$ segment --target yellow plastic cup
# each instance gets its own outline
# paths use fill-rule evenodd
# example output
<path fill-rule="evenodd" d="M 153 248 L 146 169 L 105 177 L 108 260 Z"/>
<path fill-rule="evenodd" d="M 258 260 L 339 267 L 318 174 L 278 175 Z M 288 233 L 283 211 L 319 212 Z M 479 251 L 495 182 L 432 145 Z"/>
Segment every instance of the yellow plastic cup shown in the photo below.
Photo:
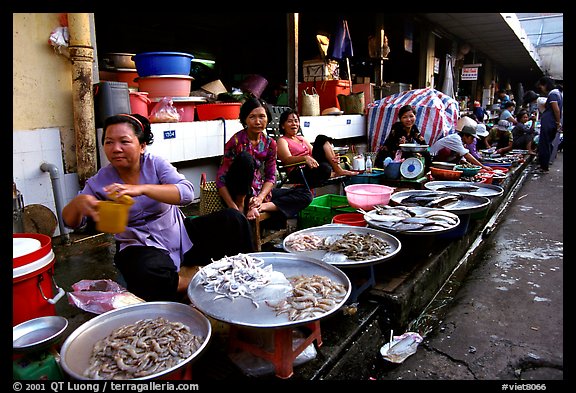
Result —
<path fill-rule="evenodd" d="M 131 205 L 127 204 L 110 201 L 102 201 L 98 203 L 99 220 L 96 224 L 96 229 L 101 232 L 112 233 L 119 233 L 125 231 L 128 221 L 128 213 Z"/>

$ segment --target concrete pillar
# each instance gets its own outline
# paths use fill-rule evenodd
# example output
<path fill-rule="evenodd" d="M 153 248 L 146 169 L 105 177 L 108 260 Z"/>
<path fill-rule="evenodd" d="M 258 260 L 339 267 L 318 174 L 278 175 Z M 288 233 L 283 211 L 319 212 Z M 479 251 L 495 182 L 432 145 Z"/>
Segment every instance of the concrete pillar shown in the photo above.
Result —
<path fill-rule="evenodd" d="M 93 78 L 92 73 L 93 69 L 94 51 L 91 40 L 90 29 L 90 13 L 68 13 L 68 24 L 70 40 L 69 51 L 72 64 L 72 89 L 77 166 L 77 172 L 81 188 L 87 179 L 95 174 L 97 170 L 97 155 L 93 87 Z"/>

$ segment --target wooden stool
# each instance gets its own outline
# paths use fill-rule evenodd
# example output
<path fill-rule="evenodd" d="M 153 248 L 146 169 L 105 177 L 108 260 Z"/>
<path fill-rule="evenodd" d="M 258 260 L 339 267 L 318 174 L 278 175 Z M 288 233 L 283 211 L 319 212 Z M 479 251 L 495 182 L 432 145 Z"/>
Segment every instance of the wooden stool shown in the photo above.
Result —
<path fill-rule="evenodd" d="M 280 328 L 274 329 L 274 348 L 271 353 L 254 344 L 240 339 L 239 331 L 240 327 L 237 325 L 230 325 L 229 338 L 229 351 L 232 352 L 238 349 L 247 351 L 251 354 L 269 361 L 274 365 L 276 376 L 285 379 L 290 378 L 293 374 L 293 364 L 296 357 L 306 349 L 312 342 L 316 341 L 316 346 L 320 347 L 322 344 L 320 325 L 320 321 L 315 321 L 303 326 L 311 332 L 297 348 L 293 348 L 293 327 Z"/>
<path fill-rule="evenodd" d="M 258 218 L 254 220 L 253 224 L 253 228 L 254 246 L 257 251 L 262 251 L 262 245 L 267 243 L 275 239 L 280 238 L 286 235 L 289 229 L 287 228 L 280 229 L 263 237 L 261 225 L 260 224 L 271 217 L 271 214 L 267 212 L 262 212 Z"/>

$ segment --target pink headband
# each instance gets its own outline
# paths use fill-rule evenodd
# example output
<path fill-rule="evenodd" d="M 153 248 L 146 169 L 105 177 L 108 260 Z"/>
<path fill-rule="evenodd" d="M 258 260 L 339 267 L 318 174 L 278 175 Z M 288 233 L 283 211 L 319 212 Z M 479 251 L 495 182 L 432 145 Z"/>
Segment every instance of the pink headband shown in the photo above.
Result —
<path fill-rule="evenodd" d="M 146 131 L 141 121 L 135 117 L 129 114 L 118 114 L 118 116 L 125 116 L 135 121 L 140 125 L 142 132 Z"/>

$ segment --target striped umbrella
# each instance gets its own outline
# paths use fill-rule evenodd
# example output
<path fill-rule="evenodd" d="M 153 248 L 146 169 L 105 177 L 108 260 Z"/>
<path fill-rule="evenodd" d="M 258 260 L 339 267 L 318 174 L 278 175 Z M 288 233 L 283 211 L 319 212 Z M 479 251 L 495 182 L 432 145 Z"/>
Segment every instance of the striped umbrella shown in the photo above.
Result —
<path fill-rule="evenodd" d="M 398 112 L 401 107 L 408 104 L 415 108 L 416 114 L 415 124 L 423 135 L 427 143 L 431 145 L 442 136 L 448 135 L 455 129 L 459 115 L 459 109 L 458 102 L 451 97 L 433 88 L 425 88 L 401 92 L 376 101 L 368 106 L 367 126 L 368 140 L 372 151 L 376 151 L 385 141 L 393 125 L 398 119 Z"/>

